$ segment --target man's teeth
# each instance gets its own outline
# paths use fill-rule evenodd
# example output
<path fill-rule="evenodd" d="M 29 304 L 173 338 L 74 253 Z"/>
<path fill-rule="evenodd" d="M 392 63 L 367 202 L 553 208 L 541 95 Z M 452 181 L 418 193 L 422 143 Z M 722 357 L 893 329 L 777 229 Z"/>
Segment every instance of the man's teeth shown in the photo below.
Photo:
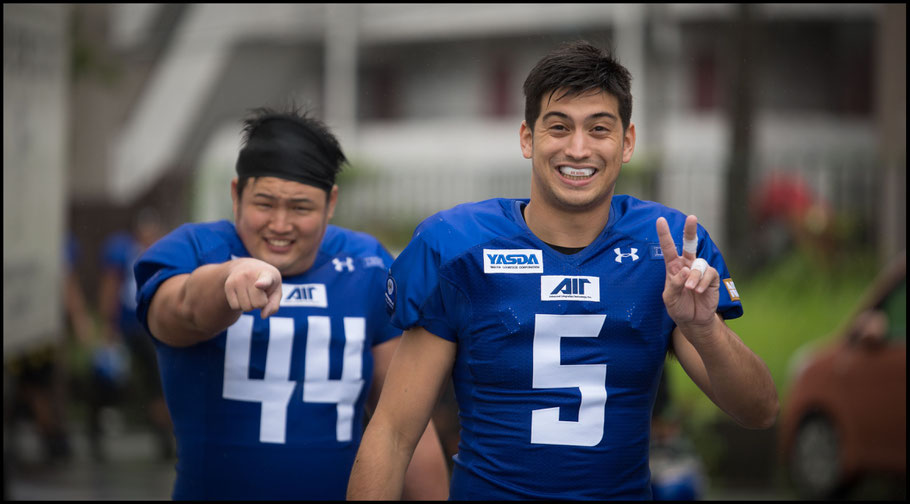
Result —
<path fill-rule="evenodd" d="M 272 239 L 274 240 L 268 240 L 270 244 L 281 247 L 286 246 L 290 244 L 290 240 L 276 240 Z"/>
<path fill-rule="evenodd" d="M 575 168 L 566 166 L 562 166 L 558 169 L 563 175 L 577 177 L 588 177 L 594 174 L 595 169 L 589 168 Z"/>

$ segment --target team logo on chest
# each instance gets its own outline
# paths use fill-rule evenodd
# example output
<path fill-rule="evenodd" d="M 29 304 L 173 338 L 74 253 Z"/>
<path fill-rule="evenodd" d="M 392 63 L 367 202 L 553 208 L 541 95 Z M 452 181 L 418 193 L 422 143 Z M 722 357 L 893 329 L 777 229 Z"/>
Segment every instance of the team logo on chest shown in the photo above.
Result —
<path fill-rule="evenodd" d="M 543 273 L 543 262 L 542 251 L 538 249 L 483 249 L 484 273 L 511 273 L 526 274 Z"/>
<path fill-rule="evenodd" d="M 325 284 L 292 284 L 282 283 L 282 298 L 280 306 L 285 307 L 312 307 L 327 308 L 327 296 Z"/>
<path fill-rule="evenodd" d="M 338 258 L 333 258 L 332 262 L 336 271 L 340 272 L 345 269 L 349 272 L 354 272 L 354 267 L 353 258 L 348 257 L 343 261 Z"/>
<path fill-rule="evenodd" d="M 600 294 L 599 277 L 583 276 L 541 276 L 541 301 L 587 301 L 600 302 Z"/>
<path fill-rule="evenodd" d="M 616 255 L 615 260 L 618 263 L 623 263 L 624 259 L 629 258 L 633 263 L 639 259 L 638 253 L 637 255 L 638 249 L 636 248 L 630 248 L 630 252 L 624 253 L 621 248 L 618 247 L 613 250 Z"/>

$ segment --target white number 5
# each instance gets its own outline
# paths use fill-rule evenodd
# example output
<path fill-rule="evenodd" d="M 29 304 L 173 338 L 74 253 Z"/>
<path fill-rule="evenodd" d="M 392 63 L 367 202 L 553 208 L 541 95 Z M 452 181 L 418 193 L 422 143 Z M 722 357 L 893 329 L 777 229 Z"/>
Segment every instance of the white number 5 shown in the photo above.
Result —
<path fill-rule="evenodd" d="M 261 403 L 260 442 L 285 444 L 287 407 L 296 384 L 289 380 L 291 352 L 294 338 L 294 320 L 286 317 L 270 317 L 270 331 L 263 379 L 249 379 L 249 373 L 253 320 L 251 315 L 241 315 L 237 322 L 227 329 L 223 397 L 227 399 Z M 364 384 L 362 377 L 362 355 L 365 336 L 365 319 L 358 317 L 344 317 L 345 341 L 341 380 L 329 380 L 329 346 L 331 338 L 329 316 L 309 316 L 308 321 L 303 390 L 303 401 L 311 403 L 337 403 L 336 439 L 340 442 L 352 440 L 354 407 Z"/>
<path fill-rule="evenodd" d="M 580 407 L 577 421 L 560 421 L 558 407 L 533 410 L 531 421 L 531 443 L 560 445 L 593 446 L 599 443 L 603 436 L 607 395 L 605 383 L 607 364 L 585 364 L 561 365 L 560 340 L 564 337 L 597 337 L 605 321 L 606 315 L 557 315 L 537 314 L 535 318 L 535 331 L 533 345 L 533 370 L 532 387 L 536 389 L 578 387 L 581 395 Z"/>

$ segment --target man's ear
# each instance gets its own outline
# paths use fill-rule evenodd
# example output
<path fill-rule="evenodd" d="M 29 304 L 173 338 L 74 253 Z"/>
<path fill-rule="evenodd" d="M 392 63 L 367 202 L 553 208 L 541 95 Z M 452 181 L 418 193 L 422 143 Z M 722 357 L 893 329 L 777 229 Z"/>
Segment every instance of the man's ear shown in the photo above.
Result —
<path fill-rule="evenodd" d="M 523 157 L 531 160 L 533 152 L 533 130 L 527 125 L 526 121 L 522 121 L 520 128 L 520 144 Z"/>
<path fill-rule="evenodd" d="M 623 151 L 622 156 L 623 163 L 627 163 L 630 161 L 634 151 L 636 136 L 634 123 L 631 123 L 624 133 Z"/>
<path fill-rule="evenodd" d="M 327 207 L 327 220 L 329 220 L 333 217 L 335 208 L 337 201 L 339 188 L 337 184 L 332 186 L 332 188 L 328 196 Z"/>

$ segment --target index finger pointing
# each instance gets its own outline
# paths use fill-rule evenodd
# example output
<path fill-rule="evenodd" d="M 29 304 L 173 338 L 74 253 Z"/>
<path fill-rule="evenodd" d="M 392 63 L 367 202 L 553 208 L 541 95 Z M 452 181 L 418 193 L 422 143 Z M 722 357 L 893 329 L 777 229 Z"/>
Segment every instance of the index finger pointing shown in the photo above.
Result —
<path fill-rule="evenodd" d="M 268 302 L 266 306 L 261 310 L 261 317 L 264 319 L 270 316 L 278 311 L 280 307 L 280 303 L 283 295 L 281 289 L 276 289 L 268 295 Z"/>
<path fill-rule="evenodd" d="M 659 217 L 656 222 L 656 228 L 660 245 L 666 264 L 668 264 L 675 260 L 678 256 L 676 245 L 671 235 L 667 221 L 664 217 Z"/>

